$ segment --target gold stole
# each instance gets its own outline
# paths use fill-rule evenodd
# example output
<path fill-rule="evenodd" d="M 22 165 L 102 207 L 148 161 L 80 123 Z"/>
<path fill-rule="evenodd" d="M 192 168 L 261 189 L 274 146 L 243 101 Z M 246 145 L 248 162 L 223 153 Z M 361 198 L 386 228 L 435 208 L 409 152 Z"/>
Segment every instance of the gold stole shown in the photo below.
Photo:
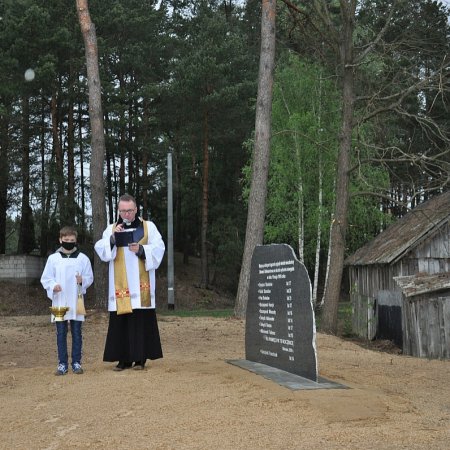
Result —
<path fill-rule="evenodd" d="M 114 261 L 114 275 L 115 291 L 117 306 L 117 313 L 122 314 L 132 312 L 131 305 L 131 301 L 126 271 L 124 247 L 117 247 L 116 257 Z M 148 273 L 145 269 L 145 261 L 138 257 L 140 292 L 141 307 L 151 307 L 150 288 L 149 277 Z M 147 223 L 141 219 L 140 219 L 143 223 L 144 235 L 138 243 L 142 245 L 146 245 L 148 241 L 148 234 Z M 125 308 L 121 307 L 123 305 L 127 305 Z"/>

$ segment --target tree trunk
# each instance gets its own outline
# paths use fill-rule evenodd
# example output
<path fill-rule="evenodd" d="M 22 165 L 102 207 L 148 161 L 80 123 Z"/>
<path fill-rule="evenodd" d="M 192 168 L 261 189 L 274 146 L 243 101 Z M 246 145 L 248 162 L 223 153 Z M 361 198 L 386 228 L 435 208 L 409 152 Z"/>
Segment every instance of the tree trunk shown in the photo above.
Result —
<path fill-rule="evenodd" d="M 207 288 L 209 284 L 209 276 L 208 257 L 207 240 L 208 218 L 208 195 L 209 173 L 209 162 L 208 139 L 208 113 L 205 109 L 203 120 L 203 164 L 202 210 L 201 233 L 201 282 L 200 284 L 202 288 Z"/>
<path fill-rule="evenodd" d="M 111 158 L 113 158 L 113 155 L 111 155 L 110 147 L 109 145 L 106 151 L 106 171 L 107 193 L 108 211 L 109 223 L 113 223 L 115 219 L 115 204 L 113 201 L 113 172 L 111 169 Z"/>
<path fill-rule="evenodd" d="M 67 127 L 67 165 L 68 169 L 67 176 L 67 197 L 66 206 L 67 210 L 65 214 L 68 221 L 69 222 L 75 223 L 76 213 L 75 190 L 75 168 L 74 145 L 74 135 L 75 131 L 74 120 L 74 105 L 73 98 L 74 94 L 73 89 L 73 77 L 71 72 L 70 74 L 69 89 L 69 97 Z"/>
<path fill-rule="evenodd" d="M 183 232 L 183 239 L 181 233 L 183 221 L 182 219 L 181 208 L 182 203 L 181 200 L 181 181 L 180 160 L 179 156 L 180 152 L 179 147 L 179 140 L 175 138 L 175 143 L 173 151 L 173 175 L 174 181 L 173 185 L 174 195 L 175 223 L 175 245 L 181 248 L 185 248 L 186 246 L 181 244 L 185 237 Z"/>
<path fill-rule="evenodd" d="M 138 160 L 137 154 L 135 161 L 133 147 L 133 130 L 132 123 L 133 117 L 138 117 L 133 115 L 132 105 L 130 103 L 128 113 L 128 123 L 127 127 L 128 131 L 126 139 L 129 144 L 128 147 L 128 168 L 127 173 L 128 177 L 127 192 L 133 193 L 139 202 L 140 198 L 139 192 L 137 184 Z M 130 102 L 132 103 L 132 99 Z"/>
<path fill-rule="evenodd" d="M 42 257 L 46 257 L 49 251 L 49 211 L 47 208 L 47 192 L 52 189 L 49 185 L 51 171 L 49 169 L 49 175 L 47 180 L 46 167 L 46 102 L 43 97 L 41 108 L 41 117 L 40 126 L 41 130 L 40 141 L 40 152 L 41 174 L 41 209 L 40 232 L 40 254 Z"/>
<path fill-rule="evenodd" d="M 150 147 L 149 142 L 150 142 L 149 119 L 149 107 L 146 100 L 144 100 L 143 111 L 142 113 L 143 117 L 144 130 L 143 131 L 143 139 L 144 147 L 142 151 L 141 160 L 142 174 L 141 178 L 139 175 L 140 172 L 138 168 L 140 164 L 137 164 L 137 168 L 136 172 L 137 178 L 140 178 L 140 184 L 142 191 L 142 216 L 144 220 L 148 220 L 149 202 L 148 196 L 149 188 L 149 178 L 148 171 Z"/>
<path fill-rule="evenodd" d="M 85 238 L 85 231 L 86 227 L 85 220 L 85 196 L 84 159 L 83 131 L 82 108 L 80 102 L 78 105 L 78 124 L 79 146 L 80 170 L 80 183 L 81 201 L 81 205 L 80 226 L 82 234 Z"/>
<path fill-rule="evenodd" d="M 114 157 L 111 150 L 111 144 L 110 142 L 106 150 L 106 181 L 107 211 L 108 223 L 113 223 L 115 219 L 115 204 L 118 203 L 113 201 L 113 197 L 118 192 L 113 189 L 113 184 L 115 187 L 114 178 L 115 173 L 111 168 L 113 164 L 112 160 Z M 108 136 L 109 128 L 109 116 L 107 112 L 105 115 L 105 132 Z"/>
<path fill-rule="evenodd" d="M 53 147 L 49 164 L 48 175 L 46 185 L 45 199 L 43 196 L 44 205 L 43 210 L 45 213 L 46 217 L 45 217 L 47 229 L 47 233 L 45 237 L 47 240 L 47 252 L 45 256 L 47 256 L 48 250 L 54 250 L 54 244 L 58 242 L 57 239 L 58 236 L 52 236 L 50 232 L 53 230 L 55 231 L 59 231 L 55 225 L 56 205 L 54 211 L 51 210 L 54 197 L 55 187 L 56 184 L 55 179 L 55 153 Z M 42 151 L 43 164 L 45 167 L 45 142 Z M 42 178 L 42 182 L 45 183 L 45 178 Z"/>
<path fill-rule="evenodd" d="M 22 105 L 22 159 L 21 163 L 22 189 L 22 198 L 21 217 L 17 250 L 19 254 L 28 254 L 33 250 L 35 245 L 34 228 L 33 215 L 30 203 L 30 147 L 29 142 L 30 138 L 29 107 L 29 98 L 23 98 Z"/>
<path fill-rule="evenodd" d="M 126 132 L 125 119 L 123 110 L 121 110 L 120 117 L 119 145 L 120 164 L 119 171 L 119 197 L 126 193 L 125 175 L 126 169 L 125 170 L 126 160 L 126 149 L 127 145 Z M 124 92 L 126 88 L 121 74 L 119 74 L 119 82 L 121 91 Z M 136 197 L 136 193 L 128 192 L 130 194 Z"/>
<path fill-rule="evenodd" d="M 326 291 L 328 283 L 329 276 L 331 264 L 331 252 L 332 228 L 330 225 L 329 236 L 329 241 L 328 245 L 327 258 L 325 271 L 324 290 L 322 297 L 319 303 L 316 305 L 318 309 L 322 309 L 324 304 L 325 299 L 327 296 L 327 291 Z M 333 213 L 331 223 L 333 223 L 334 219 L 334 215 Z"/>
<path fill-rule="evenodd" d="M 314 274 L 313 285 L 312 298 L 312 302 L 314 306 L 317 304 L 317 296 L 319 279 L 320 261 L 321 240 L 322 230 L 322 222 L 323 214 L 322 216 L 323 206 L 323 180 L 322 163 L 321 158 L 319 152 L 319 175 L 318 198 L 318 219 L 317 223 L 316 246 L 315 257 Z"/>
<path fill-rule="evenodd" d="M 53 149 L 55 154 L 56 168 L 56 181 L 57 187 L 56 210 L 60 212 L 59 217 L 60 221 L 64 219 L 63 215 L 65 212 L 63 207 L 64 183 L 63 158 L 63 154 L 58 131 L 58 117 L 57 96 L 56 92 L 54 92 L 51 99 L 51 115 L 52 129 Z M 67 223 L 63 224 L 67 226 Z"/>
<path fill-rule="evenodd" d="M 331 226 L 331 252 L 330 256 L 331 262 L 326 288 L 321 329 L 325 333 L 336 334 L 337 330 L 338 309 L 345 252 L 349 198 L 349 169 L 352 140 L 354 104 L 354 85 L 353 44 L 352 37 L 354 26 L 354 18 L 355 10 L 347 3 L 342 14 L 343 24 L 342 42 L 340 44 L 340 61 L 343 72 L 342 101 L 343 108 L 337 169 L 335 216 Z"/>
<path fill-rule="evenodd" d="M 106 211 L 103 169 L 105 157 L 105 145 L 101 99 L 101 89 L 98 62 L 98 54 L 95 27 L 90 18 L 87 0 L 75 0 L 82 34 L 84 38 L 89 96 L 89 112 L 91 128 L 91 145 L 92 151 L 90 167 L 90 175 L 92 198 L 92 216 L 94 241 L 100 238 L 106 226 Z M 107 303 L 107 266 L 101 262 L 95 253 L 94 258 L 94 268 L 96 303 L 97 307 L 105 308 Z"/>
<path fill-rule="evenodd" d="M 150 208 L 149 205 L 148 193 L 149 189 L 148 190 L 149 184 L 148 167 L 149 163 L 148 150 L 147 148 L 143 150 L 141 158 L 142 176 L 138 185 L 142 191 L 142 206 L 141 204 L 142 218 L 145 220 L 149 220 L 149 215 L 148 213 Z"/>
<path fill-rule="evenodd" d="M 252 165 L 252 175 L 249 198 L 244 251 L 234 312 L 236 316 L 241 318 L 245 317 L 249 288 L 251 260 L 255 246 L 263 243 L 265 212 L 266 206 L 267 187 L 270 153 L 271 119 L 273 87 L 273 78 L 275 59 L 276 0 L 262 0 L 261 43 L 255 125 L 255 140 Z"/>
<path fill-rule="evenodd" d="M 300 262 L 304 263 L 304 246 L 305 242 L 304 219 L 304 206 L 303 183 L 302 170 L 300 146 L 297 139 L 296 135 L 294 133 L 294 137 L 296 152 L 296 162 L 298 171 L 297 188 L 297 204 L 298 210 L 297 215 L 298 245 L 298 257 Z"/>
<path fill-rule="evenodd" d="M 318 290 L 320 266 L 320 255 L 322 231 L 323 209 L 323 171 L 322 152 L 318 151 L 318 156 L 318 214 L 317 225 L 316 244 L 315 259 L 313 280 L 312 301 L 313 306 L 316 307 L 317 303 Z M 318 91 L 317 95 L 318 99 L 317 114 L 317 120 L 319 135 L 318 140 L 322 141 L 321 136 L 322 108 L 322 74 L 320 74 Z"/>
<path fill-rule="evenodd" d="M 112 178 L 113 184 L 111 192 L 111 197 L 114 196 L 115 202 L 112 203 L 117 207 L 118 199 L 120 195 L 119 190 L 119 169 L 117 168 L 116 159 L 113 152 L 111 152 L 111 148 L 109 146 L 108 156 L 109 154 L 109 162 L 112 169 Z M 116 207 L 114 209 L 113 221 L 118 220 L 118 212 Z"/>
<path fill-rule="evenodd" d="M 9 166 L 8 162 L 9 144 L 9 135 L 8 131 L 9 125 L 9 117 L 10 111 L 8 107 L 0 117 L 0 196 L 0 254 L 6 254 L 6 216 L 8 209 L 7 195 L 9 180 Z"/>

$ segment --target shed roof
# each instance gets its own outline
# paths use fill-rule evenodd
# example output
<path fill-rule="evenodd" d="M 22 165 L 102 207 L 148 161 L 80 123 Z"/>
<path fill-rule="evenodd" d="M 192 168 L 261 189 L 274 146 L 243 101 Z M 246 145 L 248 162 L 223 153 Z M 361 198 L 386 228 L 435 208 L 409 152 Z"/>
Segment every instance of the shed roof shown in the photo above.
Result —
<path fill-rule="evenodd" d="M 438 231 L 439 228 L 450 220 L 450 191 L 436 196 L 414 208 L 401 218 L 389 226 L 375 238 L 359 249 L 345 260 L 345 265 L 392 264 L 402 258 L 405 254 Z"/>
<path fill-rule="evenodd" d="M 430 274 L 419 274 L 408 276 L 404 276 L 394 277 L 394 279 L 402 290 L 405 297 L 410 297 L 426 293 L 450 289 L 450 272 L 444 272 L 446 273 Z"/>

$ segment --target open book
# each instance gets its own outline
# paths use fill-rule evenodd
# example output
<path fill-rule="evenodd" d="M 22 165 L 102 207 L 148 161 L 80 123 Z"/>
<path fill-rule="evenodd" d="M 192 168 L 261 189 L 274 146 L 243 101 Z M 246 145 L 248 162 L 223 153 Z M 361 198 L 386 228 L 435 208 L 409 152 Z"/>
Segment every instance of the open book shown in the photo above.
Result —
<path fill-rule="evenodd" d="M 132 229 L 127 229 L 120 232 L 118 232 L 114 233 L 115 241 L 117 247 L 124 247 L 128 246 L 128 244 L 135 242 L 137 242 L 134 237 L 134 232 L 136 229 L 134 228 Z"/>

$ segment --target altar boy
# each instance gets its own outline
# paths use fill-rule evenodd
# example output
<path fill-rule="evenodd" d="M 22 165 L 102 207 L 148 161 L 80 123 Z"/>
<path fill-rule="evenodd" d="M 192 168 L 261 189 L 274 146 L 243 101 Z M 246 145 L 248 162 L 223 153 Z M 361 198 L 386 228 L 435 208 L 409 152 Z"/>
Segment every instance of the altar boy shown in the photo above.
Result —
<path fill-rule="evenodd" d="M 80 252 L 77 246 L 77 231 L 72 227 L 67 226 L 60 229 L 59 240 L 60 246 L 54 253 L 49 256 L 40 280 L 49 297 L 52 301 L 52 306 L 67 306 L 69 309 L 65 315 L 63 321 L 56 321 L 52 314 L 51 319 L 56 325 L 58 364 L 55 375 L 65 375 L 68 371 L 68 359 L 67 342 L 68 322 L 70 322 L 72 341 L 72 371 L 76 374 L 82 374 L 83 370 L 81 365 L 82 349 L 82 324 L 85 316 L 77 311 L 77 304 L 78 294 L 84 294 L 93 281 L 92 267 L 89 259 L 84 253 Z"/>

